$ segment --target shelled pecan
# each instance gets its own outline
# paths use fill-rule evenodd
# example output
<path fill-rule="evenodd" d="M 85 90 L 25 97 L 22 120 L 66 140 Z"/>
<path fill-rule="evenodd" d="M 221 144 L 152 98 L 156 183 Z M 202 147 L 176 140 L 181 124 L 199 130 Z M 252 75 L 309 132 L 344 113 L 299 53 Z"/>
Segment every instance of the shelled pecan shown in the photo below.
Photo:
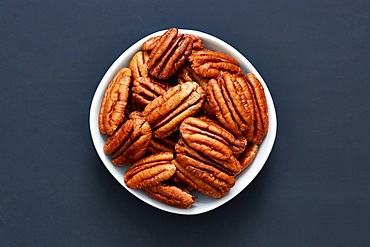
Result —
<path fill-rule="evenodd" d="M 183 188 L 180 188 L 176 186 L 172 186 L 161 183 L 159 184 L 154 186 L 148 187 L 143 188 L 143 191 L 152 198 L 171 206 L 179 208 L 188 209 L 192 205 L 194 204 L 197 197 L 189 192 L 189 191 Z"/>
<path fill-rule="evenodd" d="M 112 135 L 119 125 L 123 123 L 125 119 L 125 113 L 128 99 L 129 95 L 129 89 L 131 82 L 131 78 L 132 74 L 130 68 L 122 68 L 116 75 L 110 83 L 105 91 L 103 100 L 101 104 L 98 122 L 99 122 L 99 128 L 101 133 L 104 134 Z"/>
<path fill-rule="evenodd" d="M 109 136 L 105 143 L 104 148 L 104 153 L 112 155 L 112 164 L 119 166 L 128 165 L 136 161 L 142 157 L 145 153 L 151 139 L 152 135 L 152 131 L 149 124 L 145 120 L 143 117 L 136 116 L 135 118 L 127 120 L 124 124 L 123 123 L 120 127 L 113 135 Z"/>
<path fill-rule="evenodd" d="M 253 97 L 247 83 L 243 77 L 235 76 L 227 72 L 222 72 L 217 79 L 212 79 L 208 82 L 207 93 L 207 99 L 217 118 L 222 125 L 228 130 L 235 135 L 245 135 L 248 141 L 251 141 L 251 136 L 253 136 L 254 120 L 254 114 Z"/>
<path fill-rule="evenodd" d="M 145 41 L 142 45 L 142 50 L 145 51 L 152 51 L 155 47 L 156 45 L 159 41 L 161 37 L 162 36 L 154 36 L 156 37 L 152 37 Z M 191 38 L 194 50 L 199 50 L 204 49 L 204 46 L 202 40 L 198 37 L 194 35 L 188 34 L 184 34 L 185 37 L 187 37 Z"/>
<path fill-rule="evenodd" d="M 234 176 L 221 167 L 215 162 L 199 152 L 196 151 L 190 147 L 181 139 L 180 139 L 176 146 L 176 160 L 171 161 L 176 165 L 178 176 L 195 189 L 205 194 L 215 198 L 219 198 L 226 195 L 235 184 Z"/>
<path fill-rule="evenodd" d="M 173 28 L 166 31 L 155 44 L 154 48 L 150 53 L 148 62 L 147 63 L 147 67 L 150 74 L 152 76 L 159 79 L 167 79 L 176 73 L 179 68 L 185 63 L 192 50 L 193 44 L 193 40 L 188 36 L 182 34 L 178 34 L 178 29 Z"/>
<path fill-rule="evenodd" d="M 172 152 L 161 152 L 148 156 L 137 161 L 131 165 L 127 171 L 124 176 L 124 181 L 127 186 L 132 189 L 137 189 L 156 185 L 163 181 L 168 179 L 175 173 L 176 169 L 175 165 L 171 163 L 174 157 Z"/>
<path fill-rule="evenodd" d="M 258 79 L 254 74 L 250 73 L 249 73 L 245 76 L 253 91 L 254 98 L 255 125 L 255 129 L 252 142 L 256 144 L 261 144 L 268 131 L 269 121 L 268 117 L 268 113 L 267 102 L 263 87 L 259 80 Z"/>
<path fill-rule="evenodd" d="M 227 71 L 239 75 L 243 75 L 243 72 L 239 65 L 238 61 L 230 56 L 226 54 L 219 52 L 211 50 L 204 49 L 202 50 L 194 50 L 188 59 L 192 67 L 196 73 L 204 77 L 210 78 L 214 78 L 218 76 L 221 71 Z"/>
<path fill-rule="evenodd" d="M 195 114 L 200 110 L 204 103 L 205 97 L 205 91 L 195 82 L 187 82 L 175 86 L 149 103 L 145 108 L 143 112 L 143 115 L 150 124 L 153 129 L 153 135 L 157 138 L 164 138 L 172 134 L 177 131 L 179 126 L 184 119 Z"/>
<path fill-rule="evenodd" d="M 218 166 L 230 173 L 238 173 L 242 167 L 234 156 L 231 147 L 235 147 L 239 155 L 245 149 L 246 141 L 240 150 L 237 146 L 235 137 L 229 132 L 215 122 L 207 121 L 198 118 L 188 117 L 182 123 L 180 127 L 180 131 L 182 138 L 188 146 L 216 162 Z"/>
<path fill-rule="evenodd" d="M 144 76 L 134 80 L 132 89 L 131 93 L 130 106 L 131 110 L 142 110 L 154 99 L 163 94 L 172 87 L 168 82 L 149 77 L 150 76 Z"/>
<path fill-rule="evenodd" d="M 251 164 L 255 157 L 259 149 L 259 147 L 257 144 L 249 143 L 244 152 L 240 155 L 239 160 L 242 168 L 239 173 L 235 174 L 235 176 L 239 175 L 240 173 L 241 172 Z"/>
<path fill-rule="evenodd" d="M 146 64 L 149 59 L 149 53 L 145 51 L 138 51 L 132 58 L 129 64 L 129 68 L 131 69 L 132 73 L 133 80 L 135 80 L 141 77 L 149 76 L 148 75 L 148 71 L 146 67 Z"/>

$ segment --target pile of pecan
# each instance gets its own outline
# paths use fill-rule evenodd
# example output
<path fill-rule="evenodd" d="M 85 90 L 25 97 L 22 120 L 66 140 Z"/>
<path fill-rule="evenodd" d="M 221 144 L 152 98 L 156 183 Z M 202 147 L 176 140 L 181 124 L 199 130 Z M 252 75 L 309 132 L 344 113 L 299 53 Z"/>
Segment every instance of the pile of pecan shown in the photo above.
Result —
<path fill-rule="evenodd" d="M 263 87 L 255 75 L 250 73 L 245 75 L 235 59 L 226 54 L 211 50 L 205 48 L 201 39 L 193 35 L 179 33 L 176 27 L 168 30 L 162 35 L 148 39 L 142 45 L 142 49 L 133 56 L 128 68 L 122 68 L 108 85 L 102 101 L 99 116 L 99 128 L 101 133 L 108 136 L 103 151 L 112 156 L 112 164 L 119 166 L 130 165 L 124 176 L 124 182 L 130 189 L 142 189 L 147 195 L 169 205 L 180 208 L 189 208 L 197 198 L 191 191 L 197 190 L 214 198 L 224 197 L 235 184 L 235 179 L 253 160 L 268 130 L 268 112 L 266 99 Z"/>

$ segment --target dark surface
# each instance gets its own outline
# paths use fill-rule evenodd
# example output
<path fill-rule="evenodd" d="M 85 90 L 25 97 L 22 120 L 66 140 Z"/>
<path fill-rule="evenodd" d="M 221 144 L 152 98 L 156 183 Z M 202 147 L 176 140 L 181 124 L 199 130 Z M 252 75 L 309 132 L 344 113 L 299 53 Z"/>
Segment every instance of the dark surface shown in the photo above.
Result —
<path fill-rule="evenodd" d="M 1 75 L 0 98 L 1 109 L 0 224 L 0 246 L 370 246 L 370 169 L 369 162 L 370 82 L 370 5 L 368 1 L 145 1 L 0 1 L 0 71 Z M 258 176 L 241 194 L 223 206 L 210 212 L 195 216 L 183 216 L 163 212 L 144 203 L 127 192 L 111 175 L 101 162 L 93 146 L 88 125 L 89 107 L 98 83 L 114 60 L 133 43 L 150 33 L 171 27 L 194 29 L 215 35 L 235 47 L 249 59 L 266 81 L 273 97 L 278 117 L 278 134 L 271 156 Z"/>

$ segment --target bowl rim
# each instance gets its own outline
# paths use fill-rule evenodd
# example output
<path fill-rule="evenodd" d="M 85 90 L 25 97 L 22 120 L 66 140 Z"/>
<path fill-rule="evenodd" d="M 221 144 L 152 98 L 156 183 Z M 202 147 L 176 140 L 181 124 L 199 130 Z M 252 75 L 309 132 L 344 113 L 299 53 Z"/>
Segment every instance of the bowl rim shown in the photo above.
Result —
<path fill-rule="evenodd" d="M 170 206 L 155 200 L 146 195 L 142 190 L 134 190 L 127 187 L 123 180 L 123 175 L 128 167 L 117 167 L 112 164 L 108 155 L 104 154 L 102 146 L 107 137 L 101 134 L 98 127 L 98 117 L 101 101 L 107 85 L 119 70 L 124 67 L 128 67 L 128 64 L 134 54 L 141 49 L 141 44 L 149 38 L 163 34 L 167 29 L 152 33 L 140 39 L 124 51 L 111 65 L 103 76 L 96 89 L 90 107 L 89 121 L 91 137 L 96 151 L 104 165 L 116 180 L 129 192 L 141 200 L 154 207 L 167 212 L 184 215 L 195 215 L 205 213 L 215 209 L 223 205 L 235 197 L 245 189 L 259 173 L 264 166 L 272 150 L 276 138 L 277 130 L 277 119 L 275 107 L 271 94 L 265 82 L 259 73 L 246 57 L 233 47 L 224 41 L 210 34 L 200 31 L 188 29 L 178 29 L 180 33 L 192 34 L 201 38 L 206 48 L 218 51 L 223 52 L 233 57 L 239 62 L 240 66 L 245 74 L 253 72 L 259 80 L 264 88 L 268 107 L 269 127 L 268 132 L 263 142 L 259 146 L 259 150 L 253 162 L 240 174 L 236 178 L 236 183 L 227 195 L 221 198 L 214 199 L 197 192 L 196 193 L 199 197 L 193 206 L 188 209 L 181 209 Z M 198 202 L 199 198 L 202 198 L 204 202 Z"/>

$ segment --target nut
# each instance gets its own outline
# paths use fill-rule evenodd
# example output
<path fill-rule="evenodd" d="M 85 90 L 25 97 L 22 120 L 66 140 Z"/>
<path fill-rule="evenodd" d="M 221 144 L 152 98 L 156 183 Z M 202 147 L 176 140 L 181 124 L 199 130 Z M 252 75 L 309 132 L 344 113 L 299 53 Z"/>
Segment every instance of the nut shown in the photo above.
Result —
<path fill-rule="evenodd" d="M 174 186 L 166 185 L 162 183 L 158 184 L 159 185 L 143 188 L 143 191 L 152 198 L 171 206 L 173 206 L 179 208 L 187 209 L 192 206 L 195 202 L 196 196 L 191 194 L 190 192 L 183 188 L 181 188 Z"/>
<path fill-rule="evenodd" d="M 234 177 L 221 168 L 216 163 L 200 153 L 191 148 L 190 148 L 181 138 L 176 146 L 176 160 L 171 161 L 176 165 L 177 171 L 177 175 L 184 181 L 192 187 L 197 190 L 205 194 L 215 198 L 219 198 L 225 196 L 235 184 L 235 180 Z"/>
<path fill-rule="evenodd" d="M 124 176 L 124 181 L 127 186 L 132 189 L 137 189 L 156 185 L 163 181 L 168 179 L 175 173 L 176 167 L 171 162 L 174 157 L 172 152 L 160 152 L 141 159 L 136 162 L 130 166 L 128 170 Z"/>
<path fill-rule="evenodd" d="M 138 51 L 132 58 L 129 64 L 129 68 L 130 68 L 132 72 L 133 80 L 135 80 L 141 77 L 148 76 L 148 71 L 146 67 L 146 64 L 149 59 L 149 53 L 145 51 Z"/>
<path fill-rule="evenodd" d="M 134 80 L 132 90 L 130 102 L 130 106 L 131 110 L 142 110 L 153 100 L 159 96 L 164 94 L 168 89 L 173 88 L 168 82 L 145 76 L 143 77 L 139 77 L 138 79 Z"/>
<path fill-rule="evenodd" d="M 109 84 L 105 92 L 101 105 L 98 122 L 99 122 L 99 128 L 101 133 L 104 134 L 112 135 L 119 125 L 123 123 L 125 119 L 125 114 L 129 93 L 129 89 L 131 82 L 131 76 L 132 74 L 130 68 L 123 68 L 118 72 L 114 78 Z"/>
<path fill-rule="evenodd" d="M 147 67 L 150 74 L 152 76 L 159 79 L 167 79 L 176 73 L 181 66 L 185 63 L 192 50 L 192 46 L 193 40 L 189 36 L 185 36 L 182 34 L 178 34 L 178 31 L 175 27 L 166 31 L 160 38 L 153 49 L 150 53 L 148 62 L 147 63 Z"/>
<path fill-rule="evenodd" d="M 242 171 L 250 165 L 254 159 L 258 151 L 259 147 L 257 144 L 249 144 L 241 155 L 239 159 L 242 168 L 241 171 L 239 173 L 235 174 L 235 176 L 239 175 Z"/>
<path fill-rule="evenodd" d="M 142 46 L 142 50 L 145 51 L 152 51 L 155 47 L 157 43 L 158 43 L 161 37 L 162 36 L 157 36 L 150 38 L 143 43 Z M 198 37 L 194 35 L 186 34 L 183 35 L 186 37 L 187 37 L 191 38 L 193 46 L 193 49 L 196 50 L 204 49 L 204 46 L 201 39 Z"/>
<path fill-rule="evenodd" d="M 136 161 L 142 157 L 145 153 L 150 141 L 152 135 L 152 131 L 149 124 L 145 120 L 143 117 L 135 116 L 135 118 L 127 120 L 113 135 L 108 137 L 104 146 L 104 153 L 112 155 L 112 165 L 122 166 L 130 164 Z"/>
<path fill-rule="evenodd" d="M 255 126 L 253 124 L 254 118 L 253 96 L 250 92 L 247 84 L 243 77 L 237 77 L 227 72 L 222 72 L 217 79 L 212 79 L 208 82 L 207 91 L 207 99 L 217 118 L 220 123 L 223 126 L 233 134 L 237 136 L 241 135 L 245 135 L 248 141 L 251 141 L 247 138 L 251 135 L 247 133 L 253 132 L 252 128 Z"/>
<path fill-rule="evenodd" d="M 143 115 L 150 124 L 153 129 L 153 136 L 160 139 L 171 135 L 172 134 L 177 131 L 179 126 L 184 119 L 195 114 L 200 110 L 204 103 L 205 97 L 205 91 L 195 82 L 187 82 L 175 86 L 149 103 L 145 108 L 143 112 Z"/>
<path fill-rule="evenodd" d="M 192 67 L 196 73 L 204 77 L 211 78 L 216 78 L 221 71 L 227 71 L 231 73 L 234 73 L 238 75 L 243 75 L 243 72 L 239 66 L 239 63 L 235 59 L 228 55 L 223 53 L 205 49 L 201 50 L 194 50 L 188 59 Z"/>
<path fill-rule="evenodd" d="M 233 155 L 233 151 L 231 148 L 232 146 L 237 148 L 236 142 L 236 138 L 232 134 L 222 127 L 215 122 L 203 120 L 198 118 L 188 117 L 182 123 L 180 127 L 180 132 L 183 139 L 188 146 L 204 155 L 218 164 L 216 165 L 221 167 L 226 170 L 230 173 L 235 173 L 239 172 L 241 168 L 239 163 Z M 239 153 L 243 151 L 245 146 L 241 149 L 243 150 L 238 150 Z"/>
<path fill-rule="evenodd" d="M 250 73 L 249 73 L 245 76 L 253 91 L 253 92 L 255 100 L 255 129 L 252 142 L 256 144 L 261 144 L 268 131 L 269 121 L 268 117 L 268 113 L 267 102 L 263 87 L 262 85 L 258 79 L 254 74 Z"/>

